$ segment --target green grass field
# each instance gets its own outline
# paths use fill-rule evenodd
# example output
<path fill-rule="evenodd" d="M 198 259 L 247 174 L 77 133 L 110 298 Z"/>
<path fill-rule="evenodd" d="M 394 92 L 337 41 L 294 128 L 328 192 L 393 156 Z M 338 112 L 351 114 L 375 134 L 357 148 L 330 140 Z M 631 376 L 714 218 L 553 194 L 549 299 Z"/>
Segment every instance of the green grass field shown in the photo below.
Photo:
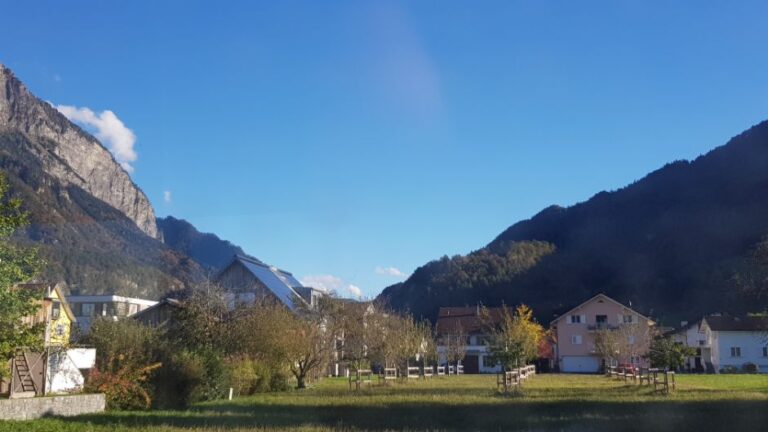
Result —
<path fill-rule="evenodd" d="M 578 431 L 597 430 L 749 431 L 768 430 L 768 375 L 678 376 L 678 391 L 668 396 L 653 393 L 652 389 L 601 376 L 557 375 L 538 375 L 526 382 L 522 394 L 512 396 L 496 393 L 494 376 L 470 376 L 434 378 L 430 380 L 371 387 L 357 392 L 348 390 L 346 380 L 329 379 L 309 390 L 260 395 L 228 401 L 219 401 L 200 404 L 187 411 L 117 412 L 71 418 L 54 418 L 28 422 L 0 422 L 0 431 L 63 431 L 67 432 L 112 431 L 163 431 L 167 432 L 198 431 L 302 430 L 311 431 L 344 430 L 558 430 Z"/>

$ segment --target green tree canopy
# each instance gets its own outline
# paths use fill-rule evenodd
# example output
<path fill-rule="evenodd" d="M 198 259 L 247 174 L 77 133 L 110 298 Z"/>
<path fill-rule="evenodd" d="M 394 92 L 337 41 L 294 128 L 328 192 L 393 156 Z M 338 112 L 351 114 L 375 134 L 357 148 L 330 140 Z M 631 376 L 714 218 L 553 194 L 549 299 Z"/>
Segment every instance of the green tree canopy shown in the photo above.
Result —
<path fill-rule="evenodd" d="M 43 342 L 43 333 L 42 325 L 31 326 L 22 322 L 22 318 L 34 314 L 38 306 L 36 301 L 40 299 L 39 293 L 32 290 L 14 288 L 16 284 L 29 281 L 39 270 L 40 264 L 36 249 L 21 247 L 11 241 L 11 236 L 27 224 L 27 214 L 21 209 L 21 200 L 8 197 L 9 185 L 5 175 L 0 172 L 0 377 L 9 376 L 8 362 L 14 355 L 17 349 L 23 347 L 35 349 L 40 348 Z"/>

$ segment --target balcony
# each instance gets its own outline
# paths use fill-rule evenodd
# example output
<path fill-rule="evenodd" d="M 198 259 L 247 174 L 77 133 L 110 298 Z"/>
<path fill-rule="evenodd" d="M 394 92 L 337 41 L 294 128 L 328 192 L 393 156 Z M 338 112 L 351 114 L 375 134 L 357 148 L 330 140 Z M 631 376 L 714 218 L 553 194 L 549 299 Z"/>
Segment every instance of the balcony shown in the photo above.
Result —
<path fill-rule="evenodd" d="M 588 331 L 609 330 L 616 330 L 620 327 L 619 326 L 606 323 L 599 323 L 595 324 L 591 324 L 587 326 Z"/>

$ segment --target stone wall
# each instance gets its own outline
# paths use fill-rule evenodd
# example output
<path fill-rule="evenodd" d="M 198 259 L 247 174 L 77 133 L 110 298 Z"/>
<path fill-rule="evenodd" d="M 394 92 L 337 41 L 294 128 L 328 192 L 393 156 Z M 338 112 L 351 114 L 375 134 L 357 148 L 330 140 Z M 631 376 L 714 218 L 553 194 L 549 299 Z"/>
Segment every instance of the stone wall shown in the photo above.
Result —
<path fill-rule="evenodd" d="M 30 420 L 40 418 L 44 416 L 74 416 L 84 414 L 104 412 L 106 403 L 104 394 L 82 394 L 76 395 L 44 397 L 20 399 L 0 399 L 0 419 L 5 420 Z"/>

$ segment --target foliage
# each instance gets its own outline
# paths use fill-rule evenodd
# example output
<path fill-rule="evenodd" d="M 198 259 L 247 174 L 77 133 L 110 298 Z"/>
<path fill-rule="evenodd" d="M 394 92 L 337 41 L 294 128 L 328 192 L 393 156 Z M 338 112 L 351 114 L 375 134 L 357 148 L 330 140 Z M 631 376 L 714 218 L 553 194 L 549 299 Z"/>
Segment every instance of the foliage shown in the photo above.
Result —
<path fill-rule="evenodd" d="M 686 358 L 696 355 L 695 348 L 686 346 L 675 341 L 668 337 L 660 337 L 654 339 L 651 343 L 649 354 L 652 366 L 669 370 L 679 370 L 684 366 Z"/>
<path fill-rule="evenodd" d="M 42 297 L 42 293 L 29 289 L 14 289 L 15 284 L 29 281 L 37 272 L 41 264 L 38 258 L 36 249 L 17 246 L 9 240 L 12 235 L 27 224 L 27 214 L 21 209 L 21 200 L 8 197 L 9 185 L 4 173 L 0 173 L 0 378 L 9 376 L 8 362 L 14 355 L 17 349 L 22 347 L 38 349 L 42 346 L 44 333 L 43 324 L 32 325 L 22 322 L 22 318 L 32 315 L 40 308 L 39 301 Z"/>
<path fill-rule="evenodd" d="M 138 369 L 131 369 L 126 366 L 119 369 L 114 372 L 96 370 L 91 371 L 85 390 L 91 392 L 104 393 L 108 409 L 133 410 L 150 409 L 152 399 L 145 386 L 147 380 L 153 371 L 159 368 L 162 364 L 158 363 Z"/>
<path fill-rule="evenodd" d="M 399 312 L 410 311 L 417 317 L 434 319 L 440 306 L 472 304 L 480 300 L 490 304 L 500 303 L 499 297 L 488 295 L 495 290 L 505 290 L 509 283 L 535 266 L 545 257 L 555 252 L 555 247 L 550 243 L 535 241 L 526 241 L 505 244 L 495 249 L 482 249 L 465 256 L 444 257 L 417 269 L 406 282 L 387 288 L 380 297 Z"/>
<path fill-rule="evenodd" d="M 150 378 L 163 364 L 158 362 L 156 350 L 161 346 L 158 332 L 152 328 L 146 327 L 132 320 L 116 321 L 108 319 L 97 319 L 92 324 L 85 342 L 96 347 L 96 366 L 90 375 L 86 387 L 87 391 L 105 393 L 108 407 L 112 409 L 148 409 L 152 403 Z"/>
<path fill-rule="evenodd" d="M 532 311 L 527 305 L 520 305 L 513 312 L 505 306 L 502 307 L 502 322 L 498 324 L 491 321 L 488 309 L 484 307 L 481 310 L 481 317 L 485 320 L 485 325 L 490 337 L 489 349 L 491 360 L 500 363 L 505 370 L 511 369 L 523 366 L 526 362 L 534 360 L 538 357 L 540 343 L 545 335 L 543 327 L 534 320 Z"/>

